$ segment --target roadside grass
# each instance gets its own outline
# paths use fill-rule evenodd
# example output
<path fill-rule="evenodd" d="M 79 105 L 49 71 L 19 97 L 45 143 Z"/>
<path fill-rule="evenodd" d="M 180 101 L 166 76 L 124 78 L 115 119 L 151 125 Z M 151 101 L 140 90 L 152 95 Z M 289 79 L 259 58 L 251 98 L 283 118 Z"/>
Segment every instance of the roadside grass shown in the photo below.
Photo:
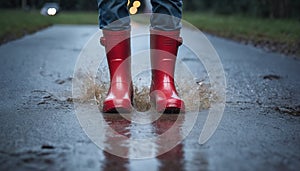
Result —
<path fill-rule="evenodd" d="M 98 22 L 97 17 L 97 12 L 62 12 L 56 16 L 43 16 L 37 11 L 32 11 L 14 10 L 0 9 L 0 43 L 4 43 L 8 41 L 12 40 L 31 33 L 54 24 L 93 24 L 97 25 Z"/>
<path fill-rule="evenodd" d="M 238 15 L 218 15 L 207 12 L 202 13 L 198 12 L 184 12 L 183 19 L 189 22 L 200 29 L 202 31 L 215 35 L 239 41 L 248 44 L 248 43 L 274 51 L 286 54 L 290 54 L 300 56 L 300 22 L 292 19 L 283 20 L 273 19 L 263 19 Z M 0 44 L 20 37 L 24 35 L 29 34 L 38 30 L 54 24 L 87 24 L 98 25 L 98 16 L 97 11 L 93 12 L 76 11 L 76 12 L 63 11 L 56 16 L 44 16 L 40 15 L 39 11 L 29 11 L 0 9 Z M 147 24 L 150 23 L 143 18 L 133 17 L 133 19 Z"/>
<path fill-rule="evenodd" d="M 283 20 L 275 19 L 263 19 L 259 18 L 249 17 L 238 15 L 218 15 L 210 13 L 191 13 L 187 12 L 182 16 L 185 20 L 191 23 L 202 31 L 210 33 L 219 36 L 236 40 L 247 44 L 249 43 L 258 46 L 266 48 L 271 51 L 275 51 L 287 54 L 290 54 L 300 56 L 300 22 L 294 19 L 287 19 Z"/>

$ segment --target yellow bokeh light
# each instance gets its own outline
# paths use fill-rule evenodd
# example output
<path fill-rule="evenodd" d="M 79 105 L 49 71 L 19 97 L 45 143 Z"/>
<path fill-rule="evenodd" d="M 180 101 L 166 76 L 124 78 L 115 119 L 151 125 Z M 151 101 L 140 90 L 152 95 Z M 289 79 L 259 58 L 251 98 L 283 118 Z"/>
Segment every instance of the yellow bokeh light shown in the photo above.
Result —
<path fill-rule="evenodd" d="M 127 5 L 128 7 L 130 4 L 130 0 L 128 0 Z"/>
<path fill-rule="evenodd" d="M 133 15 L 137 13 L 137 8 L 135 7 L 131 7 L 129 10 L 130 14 L 132 14 Z"/>
<path fill-rule="evenodd" d="M 133 6 L 137 8 L 140 7 L 141 4 L 140 1 L 134 1 Z"/>

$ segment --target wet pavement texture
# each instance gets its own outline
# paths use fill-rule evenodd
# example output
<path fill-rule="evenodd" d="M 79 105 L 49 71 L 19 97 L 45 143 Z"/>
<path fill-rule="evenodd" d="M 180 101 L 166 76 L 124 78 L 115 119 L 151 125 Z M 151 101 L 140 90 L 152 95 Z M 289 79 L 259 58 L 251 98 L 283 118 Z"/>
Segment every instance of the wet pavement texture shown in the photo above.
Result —
<path fill-rule="evenodd" d="M 300 119 L 299 115 L 300 107 L 300 60 L 274 53 L 269 53 L 251 46 L 247 46 L 231 41 L 208 35 L 209 39 L 219 54 L 224 68 L 227 81 L 227 92 L 226 106 L 222 120 L 215 133 L 207 143 L 201 145 L 197 142 L 207 114 L 206 106 L 202 107 L 194 127 L 186 139 L 170 151 L 153 159 L 136 160 L 120 158 L 103 151 L 92 142 L 81 128 L 76 116 L 72 96 L 72 81 L 75 64 L 78 56 L 85 44 L 94 33 L 98 31 L 97 26 L 79 26 L 57 25 L 0 46 L 1 75 L 0 124 L 0 170 L 141 170 L 145 168 L 149 170 L 298 170 L 300 166 Z M 125 136 L 151 136 L 162 133 L 174 123 L 178 115 L 163 116 L 149 127 L 140 126 L 125 120 L 117 115 L 104 117 L 110 127 Z M 207 80 L 206 75 L 196 61 L 188 56 L 179 60 L 186 62 L 197 76 L 196 80 Z M 122 146 L 125 153 L 129 153 L 131 146 Z M 201 92 L 205 95 L 210 92 L 204 88 Z"/>

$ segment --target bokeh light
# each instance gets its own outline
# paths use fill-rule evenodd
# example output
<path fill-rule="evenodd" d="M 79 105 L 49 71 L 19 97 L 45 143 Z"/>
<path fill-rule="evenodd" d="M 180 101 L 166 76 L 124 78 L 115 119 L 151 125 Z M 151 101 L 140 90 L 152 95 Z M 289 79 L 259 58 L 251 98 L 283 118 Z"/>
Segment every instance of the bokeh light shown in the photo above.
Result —
<path fill-rule="evenodd" d="M 54 8 L 50 8 L 47 10 L 47 14 L 51 16 L 54 16 L 57 12 L 58 11 Z"/>
<path fill-rule="evenodd" d="M 138 13 L 138 9 L 141 5 L 141 2 L 139 0 L 135 0 L 132 4 L 132 1 L 128 0 L 127 3 L 128 9 L 129 7 L 129 12 L 132 16 L 133 15 Z"/>
<path fill-rule="evenodd" d="M 137 13 L 137 8 L 135 7 L 131 7 L 129 10 L 130 14 L 132 14 L 133 15 Z"/>
<path fill-rule="evenodd" d="M 138 7 L 142 6 L 141 5 L 140 1 L 134 1 L 133 6 L 134 7 L 138 8 Z"/>

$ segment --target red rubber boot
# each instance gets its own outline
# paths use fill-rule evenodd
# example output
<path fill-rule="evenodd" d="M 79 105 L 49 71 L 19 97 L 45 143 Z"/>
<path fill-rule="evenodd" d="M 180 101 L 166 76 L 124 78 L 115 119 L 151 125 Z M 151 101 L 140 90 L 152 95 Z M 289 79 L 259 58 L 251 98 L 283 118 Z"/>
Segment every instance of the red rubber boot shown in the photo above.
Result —
<path fill-rule="evenodd" d="M 158 112 L 169 113 L 179 113 L 185 111 L 185 106 L 183 100 L 181 100 L 178 94 L 174 84 L 174 74 L 177 54 L 178 48 L 182 43 L 182 39 L 179 37 L 180 31 L 169 31 L 151 30 L 150 33 L 151 61 L 152 73 L 152 79 L 150 91 L 150 98 L 152 102 L 156 105 L 156 109 Z"/>
<path fill-rule="evenodd" d="M 103 113 L 130 113 L 132 108 L 132 96 L 133 92 L 131 74 L 131 61 L 130 54 L 131 56 L 130 39 L 130 30 L 114 31 L 107 30 L 103 30 L 103 36 L 101 39 L 101 44 L 105 47 L 110 74 L 110 87 L 106 98 L 103 104 Z"/>

